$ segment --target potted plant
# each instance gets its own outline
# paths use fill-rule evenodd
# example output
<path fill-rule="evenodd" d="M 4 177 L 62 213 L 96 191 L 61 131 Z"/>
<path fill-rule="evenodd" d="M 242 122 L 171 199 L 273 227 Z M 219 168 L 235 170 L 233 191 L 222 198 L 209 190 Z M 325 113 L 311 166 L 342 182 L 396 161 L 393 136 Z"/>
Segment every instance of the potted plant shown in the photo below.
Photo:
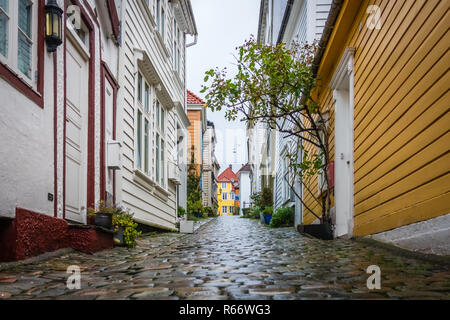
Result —
<path fill-rule="evenodd" d="M 271 224 L 270 223 L 272 218 L 273 212 L 273 208 L 272 206 L 268 206 L 263 210 L 264 220 L 267 225 Z"/>
<path fill-rule="evenodd" d="M 116 245 L 124 245 L 130 247 L 134 247 L 136 244 L 136 239 L 142 232 L 137 230 L 138 225 L 133 219 L 133 214 L 126 212 L 122 210 L 117 210 L 113 215 L 113 222 L 115 235 L 114 236 L 114 241 Z"/>
<path fill-rule="evenodd" d="M 94 224 L 97 226 L 102 227 L 109 230 L 112 229 L 112 225 L 113 215 L 116 210 L 116 208 L 107 206 L 104 201 L 100 201 L 98 206 L 95 208 L 89 208 L 88 212 L 88 216 L 92 218 L 94 218 Z"/>

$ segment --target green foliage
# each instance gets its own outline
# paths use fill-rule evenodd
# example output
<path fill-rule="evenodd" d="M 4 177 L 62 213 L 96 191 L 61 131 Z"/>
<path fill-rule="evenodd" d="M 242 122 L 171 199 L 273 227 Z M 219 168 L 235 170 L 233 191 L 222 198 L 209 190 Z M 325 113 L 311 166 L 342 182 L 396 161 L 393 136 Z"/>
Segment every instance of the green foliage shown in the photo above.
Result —
<path fill-rule="evenodd" d="M 294 210 L 290 207 L 282 207 L 277 209 L 273 215 L 269 226 L 272 228 L 289 227 L 294 225 L 294 216 L 295 218 Z"/>
<path fill-rule="evenodd" d="M 88 208 L 88 216 L 91 217 L 95 217 L 95 215 L 100 213 L 103 214 L 114 214 L 121 211 L 121 209 L 115 205 L 113 206 L 108 206 L 102 199 L 95 208 Z"/>
<path fill-rule="evenodd" d="M 245 218 L 249 218 L 249 217 L 251 213 L 251 209 L 249 208 L 244 208 L 243 211 L 243 217 Z"/>
<path fill-rule="evenodd" d="M 271 188 L 265 187 L 262 191 L 260 200 L 259 205 L 263 210 L 267 207 L 273 206 L 273 193 Z"/>
<path fill-rule="evenodd" d="M 253 219 L 260 219 L 260 212 L 262 211 L 261 207 L 257 206 L 254 206 L 250 214 L 250 218 Z"/>
<path fill-rule="evenodd" d="M 121 210 L 117 210 L 113 215 L 113 220 L 114 230 L 116 233 L 119 229 L 119 226 L 123 228 L 124 243 L 125 241 L 126 246 L 130 247 L 134 247 L 136 244 L 136 238 L 141 235 L 142 231 L 137 231 L 138 224 L 133 221 L 133 215 L 128 212 Z"/>
<path fill-rule="evenodd" d="M 237 49 L 236 61 L 238 73 L 229 79 L 226 68 L 222 69 L 217 68 L 208 70 L 205 74 L 203 86 L 201 92 L 206 94 L 207 106 L 213 111 L 225 110 L 225 118 L 230 121 L 238 119 L 254 125 L 259 122 L 264 124 L 270 129 L 278 130 L 283 136 L 292 140 L 296 139 L 297 146 L 292 154 L 287 155 L 289 162 L 289 174 L 286 178 L 291 185 L 296 177 L 303 183 L 310 177 L 320 174 L 324 174 L 325 179 L 329 181 L 326 170 L 329 160 L 329 131 L 326 118 L 322 113 L 322 107 L 315 101 L 317 84 L 314 61 L 317 45 L 313 44 L 301 45 L 294 43 L 288 47 L 282 43 L 274 46 L 260 43 L 252 37 Z M 274 204 L 262 193 L 259 199 L 254 198 L 254 204 L 263 208 Z M 327 191 L 325 204 L 324 213 L 328 214 L 330 205 L 330 193 L 327 189 L 320 192 Z M 303 158 L 298 158 L 298 150 L 302 149 L 305 142 L 313 146 L 307 150 L 303 150 Z M 324 183 L 323 187 L 328 188 L 329 183 Z M 316 198 L 317 202 L 322 203 L 322 199 Z"/>
<path fill-rule="evenodd" d="M 197 168 L 194 161 L 195 157 L 194 151 L 194 147 L 192 147 L 191 156 L 191 161 L 188 167 L 187 188 L 187 200 L 191 202 L 192 204 L 197 202 L 197 201 L 201 200 L 201 193 L 200 184 L 201 178 L 198 174 L 197 172 Z"/>
<path fill-rule="evenodd" d="M 210 207 L 205 207 L 204 210 L 204 215 L 206 215 L 206 217 L 217 217 L 216 211 L 212 208 Z"/>
<path fill-rule="evenodd" d="M 268 206 L 266 207 L 265 207 L 263 211 L 262 210 L 264 216 L 268 216 L 273 214 L 273 208 L 272 206 Z"/>
<path fill-rule="evenodd" d="M 182 217 L 185 216 L 186 212 L 186 211 L 183 207 L 179 206 L 178 207 L 178 217 Z"/>
<path fill-rule="evenodd" d="M 256 206 L 260 207 L 261 193 L 253 193 L 250 197 L 252 202 L 254 205 L 255 206 Z"/>

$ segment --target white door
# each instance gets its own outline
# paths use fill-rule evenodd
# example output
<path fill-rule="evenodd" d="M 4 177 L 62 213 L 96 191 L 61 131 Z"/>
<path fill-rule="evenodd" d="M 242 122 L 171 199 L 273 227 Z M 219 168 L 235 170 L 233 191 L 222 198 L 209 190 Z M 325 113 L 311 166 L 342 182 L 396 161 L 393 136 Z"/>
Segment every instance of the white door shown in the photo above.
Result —
<path fill-rule="evenodd" d="M 65 203 L 66 219 L 82 223 L 86 223 L 87 185 L 87 155 L 88 133 L 88 96 L 89 70 L 88 63 L 68 38 L 67 45 L 67 53 L 66 57 L 67 65 L 66 100 L 66 154 L 65 158 L 66 164 L 65 189 L 66 199 Z"/>
<path fill-rule="evenodd" d="M 347 47 L 339 65 L 330 83 L 330 87 L 333 91 L 335 102 L 335 180 L 334 190 L 336 215 L 335 237 L 352 237 L 353 233 L 353 217 L 354 189 L 353 185 L 354 181 L 354 132 L 353 134 L 354 126 L 353 120 L 354 116 L 354 58 L 355 48 Z"/>
<path fill-rule="evenodd" d="M 105 81 L 105 135 L 105 149 L 106 161 L 108 156 L 107 147 L 108 142 L 113 140 L 114 128 L 114 93 L 113 88 L 110 83 L 106 78 Z M 108 204 L 113 205 L 113 196 L 114 192 L 113 187 L 114 171 L 110 169 L 105 164 L 106 190 L 106 199 Z"/>
<path fill-rule="evenodd" d="M 349 95 L 348 90 L 336 90 L 335 93 L 336 102 L 335 113 L 335 133 L 336 137 L 335 142 L 335 193 L 336 215 L 336 237 L 344 236 L 349 234 L 349 219 L 352 211 L 350 197 L 352 197 L 350 187 L 351 183 L 352 172 L 350 171 L 353 151 L 349 149 L 351 141 L 349 129 L 350 128 L 349 113 Z"/>

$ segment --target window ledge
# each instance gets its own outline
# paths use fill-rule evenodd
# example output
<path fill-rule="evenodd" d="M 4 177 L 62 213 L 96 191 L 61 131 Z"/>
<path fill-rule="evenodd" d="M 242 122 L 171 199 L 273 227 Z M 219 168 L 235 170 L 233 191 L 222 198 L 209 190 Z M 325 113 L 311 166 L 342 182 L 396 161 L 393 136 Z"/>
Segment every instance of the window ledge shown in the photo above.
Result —
<path fill-rule="evenodd" d="M 181 88 L 183 89 L 184 87 L 184 83 L 180 76 L 179 72 L 177 70 L 173 69 L 172 69 L 174 76 L 176 80 L 180 87 Z"/>
<path fill-rule="evenodd" d="M 169 192 L 164 188 L 158 184 L 154 184 L 156 185 L 154 187 L 156 192 L 153 193 L 160 198 L 165 201 L 167 201 L 169 194 Z"/>
<path fill-rule="evenodd" d="M 144 12 L 144 16 L 147 21 L 150 25 L 151 27 L 155 28 L 156 24 L 156 23 L 150 10 L 146 2 L 146 0 L 138 0 L 138 3 L 141 8 Z"/>
<path fill-rule="evenodd" d="M 158 48 L 165 54 L 165 55 L 167 59 L 170 55 L 169 51 L 166 46 L 161 34 L 159 30 L 155 29 L 155 33 L 156 35 Z"/>
<path fill-rule="evenodd" d="M 151 192 L 153 192 L 156 184 L 156 182 L 155 182 L 143 172 L 139 169 L 135 169 L 134 172 L 133 180 L 138 183 L 146 189 Z"/>
<path fill-rule="evenodd" d="M 14 88 L 20 91 L 26 96 L 34 102 L 40 107 L 43 108 L 43 98 L 42 94 L 35 89 L 32 85 L 30 85 L 29 81 L 25 80 L 22 75 L 12 68 L 7 64 L 0 60 L 0 76 Z"/>

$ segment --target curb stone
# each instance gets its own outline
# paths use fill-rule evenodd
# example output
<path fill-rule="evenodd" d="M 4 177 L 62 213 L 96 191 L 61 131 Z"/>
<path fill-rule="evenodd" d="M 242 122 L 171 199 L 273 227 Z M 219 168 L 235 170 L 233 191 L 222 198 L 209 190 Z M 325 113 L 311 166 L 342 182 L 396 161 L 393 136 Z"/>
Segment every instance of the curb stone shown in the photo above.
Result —
<path fill-rule="evenodd" d="M 370 245 L 384 249 L 403 257 L 416 259 L 445 266 L 450 266 L 450 256 L 446 255 L 439 255 L 423 253 L 418 251 L 414 251 L 400 247 L 396 245 L 369 238 L 363 237 L 354 237 L 353 240 L 357 242 Z"/>

